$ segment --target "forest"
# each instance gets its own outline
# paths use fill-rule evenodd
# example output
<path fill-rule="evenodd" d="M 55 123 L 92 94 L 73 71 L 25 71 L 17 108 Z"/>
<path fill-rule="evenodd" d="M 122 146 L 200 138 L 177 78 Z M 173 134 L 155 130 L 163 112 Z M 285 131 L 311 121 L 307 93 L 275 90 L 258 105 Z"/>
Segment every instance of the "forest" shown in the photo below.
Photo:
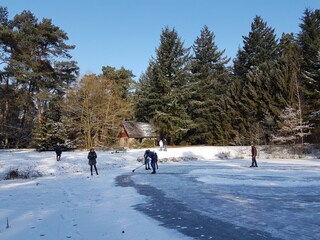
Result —
<path fill-rule="evenodd" d="M 300 17 L 299 33 L 283 33 L 278 39 L 275 33 L 275 29 L 268 25 L 260 15 L 252 19 L 250 32 L 244 37 L 236 56 L 232 61 L 225 53 L 225 49 L 219 49 L 216 43 L 214 31 L 205 26 L 199 30 L 199 34 L 191 46 L 186 46 L 175 28 L 164 26 L 160 34 L 160 42 L 144 73 L 135 81 L 132 71 L 123 67 L 119 69 L 109 66 L 101 66 L 102 74 L 88 74 L 80 77 L 77 62 L 72 60 L 70 51 L 77 46 L 67 44 L 68 34 L 53 24 L 51 19 L 38 20 L 32 12 L 26 10 L 9 19 L 7 7 L 0 7 L 0 148 L 36 148 L 40 150 L 52 150 L 57 143 L 61 143 L 67 148 L 89 148 L 93 146 L 117 146 L 117 135 L 120 125 L 125 121 L 150 122 L 159 134 L 159 138 L 166 138 L 171 145 L 246 145 L 252 142 L 256 144 L 296 144 L 319 143 L 320 124 L 320 9 L 312 10 L 306 9 Z"/>

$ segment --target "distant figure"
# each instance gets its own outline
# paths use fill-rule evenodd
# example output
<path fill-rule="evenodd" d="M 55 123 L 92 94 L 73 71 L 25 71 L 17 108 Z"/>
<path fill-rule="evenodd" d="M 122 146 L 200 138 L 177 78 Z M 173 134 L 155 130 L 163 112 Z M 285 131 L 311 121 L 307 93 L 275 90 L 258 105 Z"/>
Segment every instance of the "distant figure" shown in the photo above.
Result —
<path fill-rule="evenodd" d="M 151 159 L 151 165 L 153 172 L 152 170 L 152 174 L 155 174 L 156 173 L 156 169 L 158 158 L 157 154 L 156 153 L 149 150 L 146 150 L 145 155 Z"/>
<path fill-rule="evenodd" d="M 252 163 L 250 167 L 258 167 L 257 164 L 256 158 L 257 154 L 257 150 L 254 144 L 253 143 L 251 147 L 252 159 Z"/>
<path fill-rule="evenodd" d="M 96 151 L 95 153 L 94 148 L 91 148 L 89 154 L 88 152 L 88 157 L 89 161 L 88 164 L 90 165 L 91 177 L 93 174 L 93 165 L 94 167 L 94 168 L 96 172 L 97 176 L 98 174 L 98 173 L 96 165 L 97 161 L 96 163 L 97 156 Z"/>
<path fill-rule="evenodd" d="M 144 155 L 145 170 L 151 170 L 149 162 L 150 162 L 150 158 L 147 153 L 148 150 L 147 149 Z"/>
<path fill-rule="evenodd" d="M 167 151 L 167 142 L 166 138 L 164 138 L 163 143 L 164 151 Z"/>
<path fill-rule="evenodd" d="M 160 151 L 162 151 L 163 147 L 163 142 L 160 138 L 159 145 L 160 147 Z"/>
<path fill-rule="evenodd" d="M 62 152 L 62 149 L 59 143 L 58 143 L 54 150 L 55 150 L 56 154 L 56 160 L 59 161 L 60 161 Z"/>

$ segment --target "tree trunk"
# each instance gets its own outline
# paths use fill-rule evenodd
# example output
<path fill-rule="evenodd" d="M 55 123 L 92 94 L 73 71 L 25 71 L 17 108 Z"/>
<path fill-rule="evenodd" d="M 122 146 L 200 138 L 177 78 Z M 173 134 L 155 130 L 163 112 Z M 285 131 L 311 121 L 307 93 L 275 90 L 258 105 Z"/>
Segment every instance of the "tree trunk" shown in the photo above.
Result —
<path fill-rule="evenodd" d="M 7 118 L 8 118 L 9 104 L 8 99 L 6 99 L 5 104 L 4 117 L 4 121 L 3 121 L 5 124 L 4 128 L 5 132 L 4 141 L 4 146 L 8 146 L 9 142 L 9 133 L 8 129 L 9 131 L 7 124 L 9 122 Z"/>
<path fill-rule="evenodd" d="M 42 119 L 41 108 L 41 101 L 40 97 L 37 97 L 37 109 L 38 123 L 40 129 L 41 126 Z"/>

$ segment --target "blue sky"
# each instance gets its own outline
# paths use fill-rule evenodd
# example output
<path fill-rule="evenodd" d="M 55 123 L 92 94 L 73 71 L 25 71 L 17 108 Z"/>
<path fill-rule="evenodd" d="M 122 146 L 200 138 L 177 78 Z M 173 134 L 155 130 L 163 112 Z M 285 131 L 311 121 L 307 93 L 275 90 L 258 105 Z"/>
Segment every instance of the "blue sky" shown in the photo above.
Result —
<path fill-rule="evenodd" d="M 83 0 L 0 0 L 0 5 L 8 8 L 10 18 L 24 10 L 30 10 L 40 20 L 44 18 L 51 18 L 54 24 L 66 32 L 69 37 L 68 43 L 76 45 L 76 49 L 71 51 L 72 59 L 78 62 L 82 75 L 88 73 L 101 73 L 102 66 L 111 66 L 118 69 L 122 66 L 136 74 L 136 80 L 145 71 L 152 56 L 155 56 L 155 50 L 159 45 L 161 31 L 165 26 L 174 27 L 185 44 L 185 47 L 190 47 L 199 35 L 203 26 L 207 25 L 216 36 L 215 41 L 220 50 L 226 49 L 225 55 L 233 59 L 236 55 L 238 48 L 242 46 L 242 36 L 247 36 L 250 30 L 252 21 L 256 15 L 261 16 L 270 27 L 274 28 L 278 37 L 284 32 L 297 34 L 300 30 L 299 26 L 303 13 L 306 8 L 313 10 L 320 8 L 320 0 L 203 0 L 93 0 L 89 1 Z"/>

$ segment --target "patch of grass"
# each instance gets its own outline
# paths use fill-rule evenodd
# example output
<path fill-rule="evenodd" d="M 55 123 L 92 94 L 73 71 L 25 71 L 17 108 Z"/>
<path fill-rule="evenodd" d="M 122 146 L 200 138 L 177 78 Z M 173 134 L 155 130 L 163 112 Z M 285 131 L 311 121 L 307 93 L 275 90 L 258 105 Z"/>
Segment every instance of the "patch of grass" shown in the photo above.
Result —
<path fill-rule="evenodd" d="M 4 178 L 4 180 L 17 179 L 26 179 L 40 177 L 44 176 L 42 174 L 42 173 L 36 170 L 31 167 L 26 168 L 28 169 L 22 170 L 17 169 L 11 170 L 9 171 Z"/>
<path fill-rule="evenodd" d="M 221 152 L 215 155 L 220 159 L 229 159 L 230 157 L 230 152 Z"/>

